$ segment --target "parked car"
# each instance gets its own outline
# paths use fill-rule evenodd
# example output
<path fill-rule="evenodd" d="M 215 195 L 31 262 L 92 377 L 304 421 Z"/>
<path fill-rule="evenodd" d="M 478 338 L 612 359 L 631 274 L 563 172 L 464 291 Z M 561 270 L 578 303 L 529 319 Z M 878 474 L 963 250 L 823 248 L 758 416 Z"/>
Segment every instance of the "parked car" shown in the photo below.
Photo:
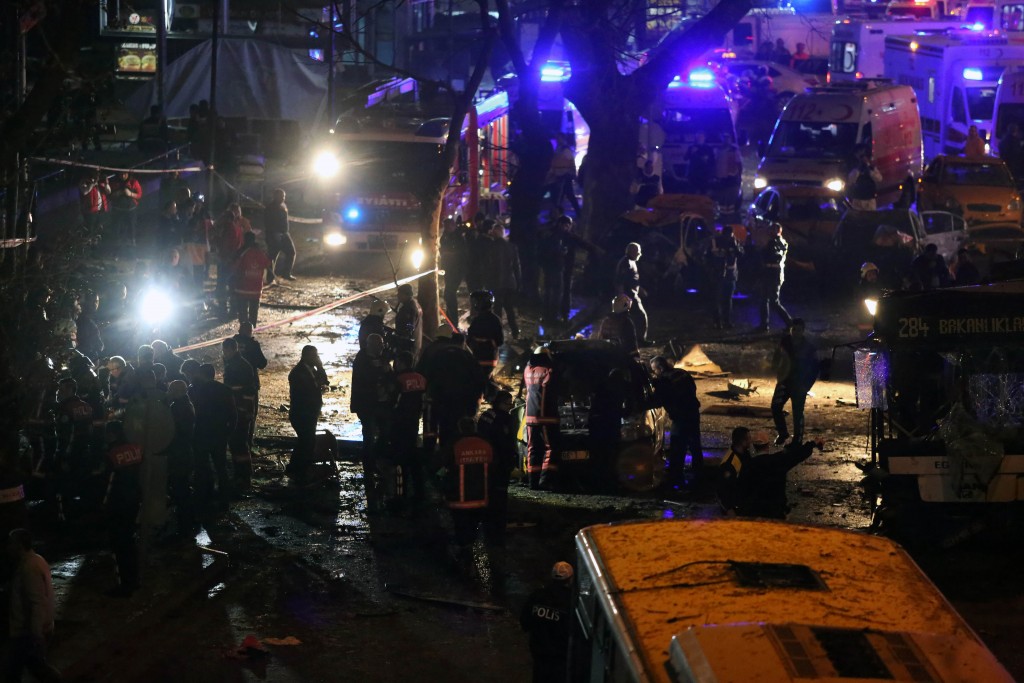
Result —
<path fill-rule="evenodd" d="M 993 157 L 973 158 L 939 155 L 926 168 L 919 182 L 918 207 L 920 211 L 939 210 L 948 211 L 962 216 L 968 225 L 984 223 L 1021 223 L 1021 198 L 1009 169 L 1003 161 Z"/>
<path fill-rule="evenodd" d="M 765 243 L 771 232 L 772 223 L 778 222 L 782 224 L 784 238 L 789 242 L 792 254 L 813 259 L 813 253 L 830 245 L 836 228 L 845 210 L 841 193 L 821 187 L 787 185 L 766 187 L 748 208 L 745 223 L 753 238 L 754 243 L 759 246 Z"/>
<path fill-rule="evenodd" d="M 1019 224 L 1009 223 L 1000 223 L 971 228 L 963 245 L 970 253 L 973 261 L 980 271 L 982 278 L 999 278 L 1004 271 L 1007 275 L 1018 268 L 1014 267 L 1024 258 L 1024 231 Z"/>
<path fill-rule="evenodd" d="M 720 62 L 711 64 L 716 68 L 725 70 L 733 79 L 740 79 L 753 74 L 756 75 L 761 67 L 766 68 L 768 76 L 772 79 L 772 89 L 778 94 L 780 98 L 787 99 L 798 93 L 804 92 L 807 88 L 824 84 L 821 78 L 813 74 L 803 73 L 789 67 L 772 62 L 750 59 L 724 59 Z"/>
<path fill-rule="evenodd" d="M 619 487 L 633 491 L 645 491 L 657 487 L 664 478 L 664 450 L 668 419 L 664 409 L 650 406 L 653 392 L 648 369 L 615 342 L 584 339 L 549 342 L 547 346 L 551 351 L 557 374 L 556 390 L 559 396 L 561 473 L 572 484 L 586 490 L 606 490 Z M 626 415 L 620 419 L 619 430 L 603 430 L 599 436 L 590 434 L 594 419 L 602 420 L 601 426 L 607 425 L 603 415 L 591 414 L 595 406 L 608 405 L 609 391 L 618 382 L 622 383 L 612 401 L 623 399 Z M 524 367 L 528 355 L 515 365 Z"/>

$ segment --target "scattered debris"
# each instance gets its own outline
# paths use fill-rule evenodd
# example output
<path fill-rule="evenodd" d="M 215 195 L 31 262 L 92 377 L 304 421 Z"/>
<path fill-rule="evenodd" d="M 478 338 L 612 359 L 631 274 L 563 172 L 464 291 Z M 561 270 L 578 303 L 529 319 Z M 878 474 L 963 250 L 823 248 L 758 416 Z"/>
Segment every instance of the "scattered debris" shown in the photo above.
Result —
<path fill-rule="evenodd" d="M 840 398 L 836 400 L 836 406 L 843 406 L 856 407 L 857 403 L 855 400 Z"/>
<path fill-rule="evenodd" d="M 733 379 L 728 381 L 728 391 L 730 395 L 737 396 L 748 396 L 755 393 L 758 393 L 758 386 L 752 385 L 749 379 Z"/>
<path fill-rule="evenodd" d="M 723 372 L 722 368 L 708 358 L 699 345 L 694 345 L 675 363 L 675 367 L 683 369 L 692 374 L 701 377 L 724 377 L 730 374 L 726 372 Z M 673 349 L 677 348 L 673 343 Z"/>

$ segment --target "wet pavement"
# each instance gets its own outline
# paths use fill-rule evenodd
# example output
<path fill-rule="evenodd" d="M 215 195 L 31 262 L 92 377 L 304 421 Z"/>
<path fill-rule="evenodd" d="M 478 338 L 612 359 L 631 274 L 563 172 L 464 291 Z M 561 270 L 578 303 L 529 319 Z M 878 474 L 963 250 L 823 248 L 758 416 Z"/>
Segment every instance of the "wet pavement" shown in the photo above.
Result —
<path fill-rule="evenodd" d="M 359 439 L 359 424 L 348 411 L 351 361 L 357 349 L 356 332 L 368 302 L 361 302 L 258 333 L 270 365 L 263 373 L 254 491 L 226 514 L 207 517 L 198 540 L 148 549 L 143 591 L 127 601 L 101 595 L 113 582 L 113 558 L 90 549 L 104 546 L 98 527 L 85 525 L 80 535 L 51 536 L 41 552 L 53 563 L 60 604 L 53 660 L 69 672 L 69 680 L 318 681 L 526 681 L 530 673 L 526 641 L 518 626 L 518 605 L 557 559 L 572 559 L 574 532 L 589 524 L 639 518 L 711 518 L 720 513 L 709 490 L 670 502 L 653 494 L 601 495 L 539 493 L 515 484 L 511 489 L 509 538 L 505 549 L 476 545 L 470 565 L 457 564 L 449 550 L 449 520 L 433 508 L 402 515 L 367 510 L 361 468 L 347 461 L 321 467 L 330 480 L 316 492 L 293 494 L 282 474 L 289 447 L 287 375 L 305 343 L 318 346 L 331 382 L 320 425 L 342 439 Z M 925 534 L 905 538 L 913 554 L 1014 675 L 1024 678 L 1024 656 L 1016 648 L 1023 634 L 1020 527 L 1015 518 L 977 520 L 955 517 L 922 524 Z M 867 460 L 867 414 L 851 406 L 850 359 L 839 350 L 833 380 L 816 384 L 807 406 L 808 438 L 823 438 L 826 449 L 791 472 L 789 520 L 871 532 L 872 501 L 859 484 L 862 475 L 856 464 Z M 755 333 L 752 303 L 737 299 L 737 330 L 719 334 L 706 323 L 698 301 L 652 306 L 652 337 L 687 348 L 696 344 L 724 370 L 749 380 L 758 390 L 741 398 L 729 397 L 726 377 L 698 378 L 706 459 L 712 467 L 725 451 L 731 428 L 743 424 L 768 440 L 775 436 L 770 418 L 751 416 L 768 405 L 774 385 L 765 368 L 778 336 Z M 260 324 L 272 323 L 392 279 L 384 263 L 341 264 L 345 276 L 332 276 L 331 268 L 309 258 L 298 281 L 266 290 Z M 824 356 L 832 346 L 864 337 L 853 309 L 794 290 L 792 311 L 806 318 Z M 268 646 L 269 656 L 240 657 L 234 651 L 249 633 L 261 638 L 295 637 L 301 644 Z M 210 322 L 201 335 L 206 340 L 233 334 L 235 326 Z M 202 360 L 220 360 L 218 345 L 190 354 Z M 537 330 L 528 306 L 524 330 Z M 227 558 L 198 549 L 198 545 L 225 551 Z M 712 414 L 711 406 L 724 406 L 730 414 Z"/>

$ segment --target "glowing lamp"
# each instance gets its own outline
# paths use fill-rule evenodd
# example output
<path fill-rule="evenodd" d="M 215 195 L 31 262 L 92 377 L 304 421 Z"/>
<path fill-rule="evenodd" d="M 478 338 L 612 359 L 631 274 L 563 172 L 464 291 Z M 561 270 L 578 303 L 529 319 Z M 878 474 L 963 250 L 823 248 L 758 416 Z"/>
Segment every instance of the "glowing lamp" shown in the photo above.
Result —
<path fill-rule="evenodd" d="M 322 151 L 314 157 L 313 166 L 313 171 L 316 176 L 326 179 L 334 177 L 340 171 L 340 161 L 336 155 L 329 151 Z"/>
<path fill-rule="evenodd" d="M 361 214 L 359 209 L 356 207 L 351 207 L 346 211 L 345 216 L 347 220 L 354 221 L 359 219 Z"/>
<path fill-rule="evenodd" d="M 980 68 L 972 67 L 963 68 L 962 74 L 963 80 L 974 81 L 979 81 L 983 80 L 982 70 Z"/>

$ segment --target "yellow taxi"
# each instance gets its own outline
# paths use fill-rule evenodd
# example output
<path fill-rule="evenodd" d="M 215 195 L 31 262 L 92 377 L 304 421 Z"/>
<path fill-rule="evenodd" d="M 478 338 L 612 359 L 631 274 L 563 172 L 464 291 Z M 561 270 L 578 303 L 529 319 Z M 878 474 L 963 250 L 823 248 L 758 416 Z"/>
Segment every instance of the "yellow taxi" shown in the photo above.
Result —
<path fill-rule="evenodd" d="M 939 155 L 925 169 L 919 184 L 918 211 L 941 210 L 961 215 L 969 226 L 984 223 L 1002 222 L 1019 223 L 1021 219 L 1021 198 L 1009 169 L 1001 159 L 987 156 L 976 158 Z"/>

